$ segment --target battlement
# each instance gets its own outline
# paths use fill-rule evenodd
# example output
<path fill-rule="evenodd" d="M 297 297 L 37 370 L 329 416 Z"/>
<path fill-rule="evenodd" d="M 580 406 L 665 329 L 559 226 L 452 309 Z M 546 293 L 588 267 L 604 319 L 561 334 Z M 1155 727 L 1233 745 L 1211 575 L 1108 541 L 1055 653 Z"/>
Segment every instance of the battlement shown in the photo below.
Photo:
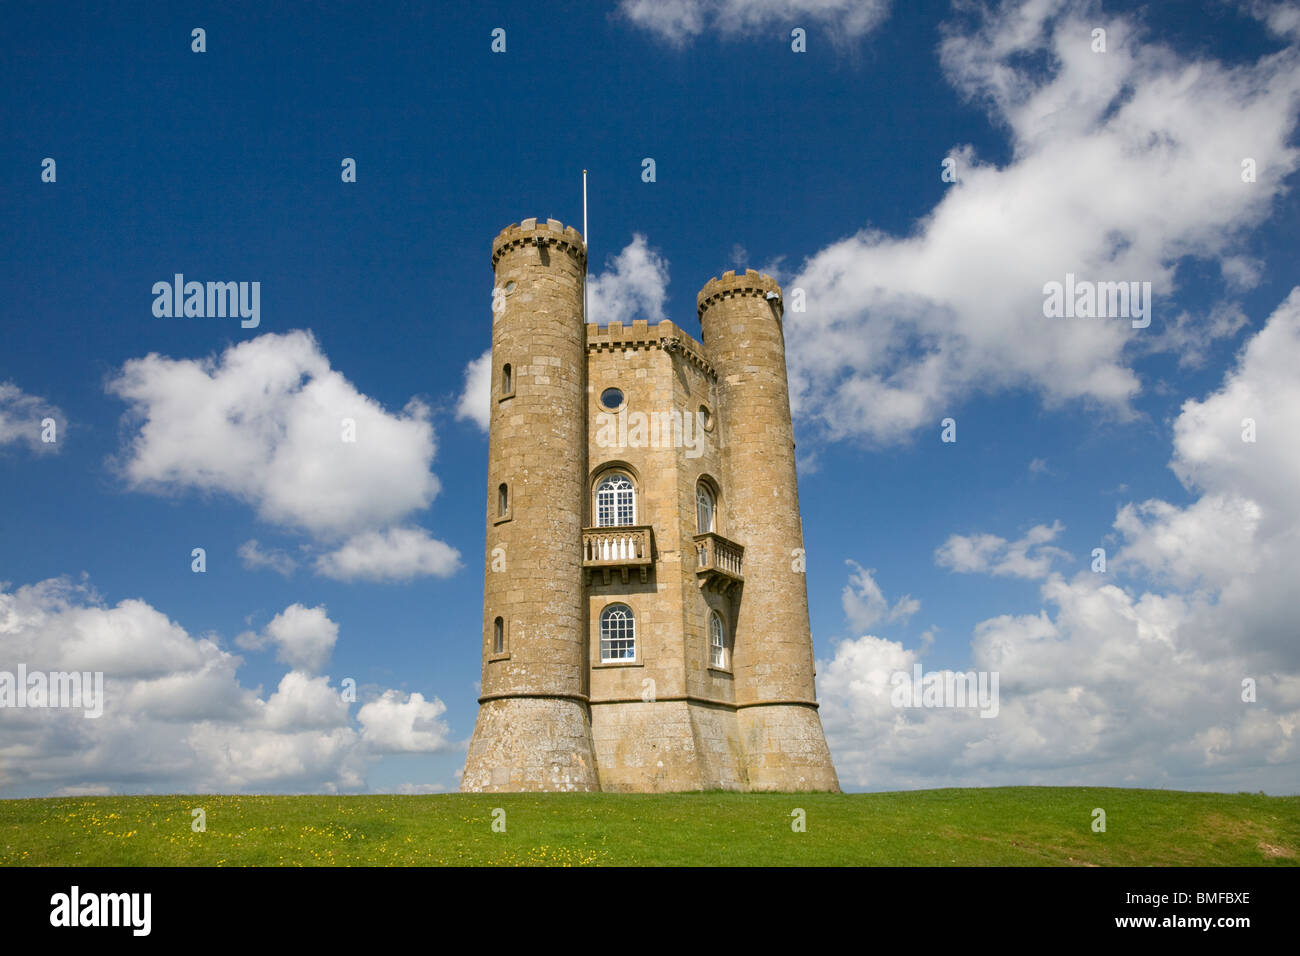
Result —
<path fill-rule="evenodd" d="M 492 243 L 492 262 L 493 268 L 507 250 L 526 245 L 545 245 L 562 250 L 570 254 L 583 266 L 586 262 L 586 247 L 581 234 L 572 226 L 567 227 L 557 220 L 551 219 L 540 221 L 535 217 L 507 227 L 501 231 Z"/>
<path fill-rule="evenodd" d="M 711 378 L 716 378 L 716 371 L 708 358 L 704 346 L 670 320 L 662 320 L 652 326 L 648 320 L 635 320 L 628 326 L 616 320 L 603 327 L 593 323 L 586 323 L 588 352 L 661 348 L 669 352 L 678 352 L 688 361 L 695 365 Z"/>
<path fill-rule="evenodd" d="M 783 313 L 783 304 L 781 288 L 774 278 L 749 268 L 741 276 L 730 270 L 708 281 L 697 296 L 697 311 L 700 319 L 712 304 L 722 299 L 743 296 L 749 296 L 766 299 L 769 293 L 776 293 L 772 300 L 779 320 Z"/>

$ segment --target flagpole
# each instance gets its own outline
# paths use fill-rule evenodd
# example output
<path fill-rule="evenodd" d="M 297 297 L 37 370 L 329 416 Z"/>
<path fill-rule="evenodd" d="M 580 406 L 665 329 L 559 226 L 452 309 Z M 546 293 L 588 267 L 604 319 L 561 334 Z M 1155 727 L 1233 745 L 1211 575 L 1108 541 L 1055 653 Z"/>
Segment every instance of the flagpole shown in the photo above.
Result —
<path fill-rule="evenodd" d="M 588 321 L 587 276 L 590 265 L 590 252 L 588 238 L 587 188 L 587 170 L 583 168 L 583 237 L 586 250 L 586 265 L 583 278 L 583 312 L 584 324 Z"/>

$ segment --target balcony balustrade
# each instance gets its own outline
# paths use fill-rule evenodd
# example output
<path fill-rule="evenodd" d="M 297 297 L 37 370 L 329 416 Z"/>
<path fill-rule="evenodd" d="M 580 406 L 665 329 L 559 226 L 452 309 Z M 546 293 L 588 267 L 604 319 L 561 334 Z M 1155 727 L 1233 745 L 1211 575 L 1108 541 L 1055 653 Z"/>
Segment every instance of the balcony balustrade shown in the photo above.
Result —
<path fill-rule="evenodd" d="M 597 571 L 602 573 L 603 583 L 608 584 L 614 571 L 619 573 L 623 583 L 627 583 L 630 571 L 636 570 L 639 574 L 640 581 L 644 583 L 653 560 L 653 537 L 651 526 L 621 526 L 617 527 L 587 528 L 582 531 L 583 564 L 588 584 Z"/>
<path fill-rule="evenodd" d="M 743 584 L 743 546 L 711 532 L 694 536 L 697 558 L 697 580 L 700 588 L 710 587 L 728 593 L 734 588 Z"/>

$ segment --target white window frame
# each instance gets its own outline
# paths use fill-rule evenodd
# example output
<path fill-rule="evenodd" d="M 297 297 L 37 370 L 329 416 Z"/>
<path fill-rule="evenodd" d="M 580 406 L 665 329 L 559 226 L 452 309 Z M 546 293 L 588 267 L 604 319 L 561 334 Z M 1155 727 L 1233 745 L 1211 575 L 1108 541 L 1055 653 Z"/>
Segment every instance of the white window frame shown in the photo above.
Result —
<path fill-rule="evenodd" d="M 699 534 L 716 532 L 717 518 L 717 497 L 707 483 L 702 480 L 697 483 L 696 503 L 697 507 L 697 526 Z M 701 507 L 707 503 L 708 516 L 707 527 L 700 519 L 703 513 Z"/>
<path fill-rule="evenodd" d="M 596 485 L 594 503 L 596 513 L 594 525 L 598 527 L 622 527 L 636 525 L 636 487 L 630 476 L 622 472 L 612 472 L 603 476 Z M 625 516 L 629 520 L 619 520 Z"/>
<path fill-rule="evenodd" d="M 720 614 L 716 610 L 711 610 L 709 618 L 710 666 L 719 669 L 727 669 L 729 665 L 728 658 L 728 647 L 726 626 Z"/>
<path fill-rule="evenodd" d="M 636 661 L 635 613 L 629 605 L 621 603 L 606 605 L 600 616 L 600 650 L 602 663 L 624 663 Z M 612 624 L 618 621 L 618 631 Z"/>

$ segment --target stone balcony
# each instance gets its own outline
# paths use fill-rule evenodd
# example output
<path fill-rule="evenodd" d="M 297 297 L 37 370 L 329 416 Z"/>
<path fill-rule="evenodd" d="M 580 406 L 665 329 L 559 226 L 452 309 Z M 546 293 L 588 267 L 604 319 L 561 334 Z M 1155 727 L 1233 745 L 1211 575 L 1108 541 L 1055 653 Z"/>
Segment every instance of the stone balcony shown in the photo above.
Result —
<path fill-rule="evenodd" d="M 695 535 L 698 585 L 701 589 L 708 587 L 727 593 L 744 581 L 742 570 L 744 547 L 715 533 Z"/>
<path fill-rule="evenodd" d="M 628 582 L 630 572 L 634 570 L 639 572 L 640 581 L 644 583 L 653 562 L 653 537 L 651 526 L 621 526 L 584 529 L 582 539 L 583 565 L 587 584 L 591 582 L 596 572 L 601 572 L 604 584 L 610 584 L 612 572 L 618 572 L 624 585 Z"/>

